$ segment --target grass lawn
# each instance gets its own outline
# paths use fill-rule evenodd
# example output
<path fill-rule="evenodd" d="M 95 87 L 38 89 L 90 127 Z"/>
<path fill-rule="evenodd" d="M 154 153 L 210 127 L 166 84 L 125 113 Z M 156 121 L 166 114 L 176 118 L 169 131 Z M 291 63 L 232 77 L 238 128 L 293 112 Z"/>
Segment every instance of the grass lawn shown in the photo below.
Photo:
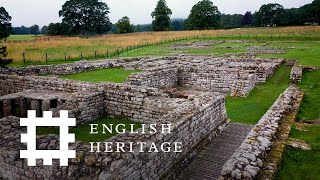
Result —
<path fill-rule="evenodd" d="M 32 40 L 36 38 L 36 37 L 40 37 L 38 36 L 36 36 L 28 34 L 26 35 L 11 35 L 6 39 L 12 41 L 28 40 Z"/>
<path fill-rule="evenodd" d="M 267 46 L 280 47 L 291 47 L 286 54 L 274 55 L 261 55 L 258 57 L 276 57 L 283 58 L 291 60 L 298 60 L 299 65 L 310 66 L 316 66 L 320 67 L 320 42 L 316 41 L 317 42 L 307 42 L 309 41 L 303 42 L 288 42 L 284 43 L 278 42 L 273 42 Z"/>
<path fill-rule="evenodd" d="M 103 82 L 109 82 L 120 83 L 124 82 L 129 75 L 133 73 L 140 72 L 140 70 L 129 70 L 114 68 L 109 68 L 107 69 L 103 69 L 85 72 L 80 73 L 76 74 L 60 76 L 60 78 L 75 80 L 83 81 L 88 82 L 98 83 Z"/>
<path fill-rule="evenodd" d="M 256 86 L 247 98 L 234 97 L 230 97 L 230 96 L 226 98 L 226 105 L 228 116 L 232 121 L 241 123 L 250 124 L 256 124 L 272 105 L 279 96 L 280 94 L 284 92 L 289 85 L 291 68 L 284 65 L 277 69 L 273 76 L 265 83 L 259 84 Z"/>
<path fill-rule="evenodd" d="M 303 140 L 312 146 L 312 150 L 308 151 L 305 151 L 286 146 L 285 153 L 281 163 L 281 166 L 277 174 L 276 179 L 283 180 L 299 180 L 303 179 L 310 180 L 319 180 L 320 178 L 320 132 L 320 126 L 307 126 L 304 128 L 308 131 L 303 131 L 296 129 L 294 125 L 290 133 L 290 137 L 293 138 Z"/>
<path fill-rule="evenodd" d="M 305 93 L 305 95 L 298 115 L 298 119 L 301 120 L 320 120 L 320 70 L 319 70 L 311 72 L 305 71 L 304 70 L 302 82 L 299 86 Z"/>
<path fill-rule="evenodd" d="M 116 125 L 120 124 L 124 124 L 125 128 L 122 126 L 119 127 L 119 132 L 123 129 L 127 130 L 126 131 L 130 130 L 130 124 L 135 124 L 134 126 L 134 130 L 141 128 L 141 123 L 135 122 L 125 119 L 120 119 L 114 118 L 116 119 L 110 118 L 104 118 L 104 119 L 93 121 L 89 123 L 86 123 L 70 129 L 69 131 L 70 133 L 74 133 L 76 137 L 76 139 L 85 142 L 100 142 L 118 134 L 115 131 L 115 129 Z M 58 134 L 59 134 L 59 129 L 57 128 L 37 127 L 37 135 Z M 111 135 L 110 133 L 102 134 L 102 125 L 100 124 L 104 124 L 108 125 L 113 124 L 112 128 L 113 132 Z M 89 134 L 90 130 L 90 124 L 99 124 L 98 129 L 99 133 L 97 134 Z"/>

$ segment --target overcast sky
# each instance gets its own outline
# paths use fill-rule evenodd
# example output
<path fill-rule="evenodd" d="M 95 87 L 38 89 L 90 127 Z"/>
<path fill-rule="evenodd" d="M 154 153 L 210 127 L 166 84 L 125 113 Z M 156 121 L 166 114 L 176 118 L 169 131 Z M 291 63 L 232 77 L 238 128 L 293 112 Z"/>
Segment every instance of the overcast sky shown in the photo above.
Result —
<path fill-rule="evenodd" d="M 20 25 L 30 26 L 34 24 L 37 24 L 41 26 L 46 25 L 52 22 L 60 22 L 61 20 L 58 15 L 58 12 L 66 1 L 67 0 L 0 0 L 0 6 L 4 6 L 9 13 L 13 18 L 12 21 L 13 26 L 22 26 Z M 154 9 L 158 0 L 101 0 L 108 4 L 111 13 L 109 14 L 110 20 L 114 23 L 123 16 L 128 16 L 134 24 L 143 24 L 150 23 L 152 20 L 150 14 Z M 238 13 L 244 14 L 248 10 L 253 12 L 259 9 L 262 4 L 273 3 L 278 3 L 282 5 L 286 8 L 298 7 L 311 2 L 314 0 L 213 0 L 214 4 L 217 6 L 221 13 L 231 14 Z M 168 6 L 173 10 L 172 18 L 187 18 L 193 5 L 200 0 L 167 0 Z"/>

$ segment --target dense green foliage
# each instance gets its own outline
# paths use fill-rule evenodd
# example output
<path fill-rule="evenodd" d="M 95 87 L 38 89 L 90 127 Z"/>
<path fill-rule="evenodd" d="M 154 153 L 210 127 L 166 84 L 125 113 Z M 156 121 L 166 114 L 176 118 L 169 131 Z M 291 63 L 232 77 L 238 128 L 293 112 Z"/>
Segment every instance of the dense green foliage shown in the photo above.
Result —
<path fill-rule="evenodd" d="M 238 14 L 230 15 L 226 14 L 222 14 L 221 16 L 220 23 L 220 28 L 226 29 L 242 27 L 242 21 L 244 17 L 242 16 L 244 15 Z"/>
<path fill-rule="evenodd" d="M 170 17 L 172 13 L 171 9 L 167 6 L 167 4 L 165 0 L 159 0 L 155 9 L 151 14 L 152 18 L 154 19 L 152 22 L 152 29 L 155 31 L 163 31 L 170 30 Z"/>
<path fill-rule="evenodd" d="M 141 72 L 138 70 L 127 70 L 115 68 L 110 68 L 106 69 L 103 69 L 85 72 L 80 73 L 71 75 L 65 75 L 60 77 L 62 78 L 76 80 L 84 81 L 89 82 L 97 83 L 104 82 L 108 82 L 121 83 L 125 81 L 129 75 L 136 72 Z"/>
<path fill-rule="evenodd" d="M 12 59 L 6 58 L 8 54 L 7 51 L 6 46 L 1 46 L 0 49 L 0 67 L 4 67 L 9 64 L 14 60 Z"/>
<path fill-rule="evenodd" d="M 40 29 L 38 25 L 34 25 L 30 27 L 30 33 L 34 35 L 36 35 L 40 34 Z"/>
<path fill-rule="evenodd" d="M 117 33 L 121 34 L 128 33 L 132 33 L 134 31 L 134 27 L 133 26 L 130 22 L 130 19 L 126 16 L 122 18 L 116 23 L 117 31 Z"/>
<path fill-rule="evenodd" d="M 217 28 L 219 25 L 220 13 L 217 7 L 213 5 L 212 1 L 208 0 L 202 0 L 193 6 L 191 10 L 190 14 L 187 20 L 187 24 L 186 25 L 187 29 L 192 30 L 210 29 Z"/>
<path fill-rule="evenodd" d="M 280 23 L 281 23 L 281 17 L 283 16 L 284 12 L 284 8 L 282 5 L 278 4 L 264 4 L 266 5 L 262 5 L 259 10 L 255 15 L 256 25 L 261 26 L 274 26 Z"/>
<path fill-rule="evenodd" d="M 59 23 L 50 23 L 47 29 L 46 35 L 63 35 L 65 34 L 67 30 L 67 26 L 65 24 Z"/>
<path fill-rule="evenodd" d="M 111 29 L 111 24 L 108 16 L 109 12 L 109 8 L 106 3 L 102 2 L 98 0 L 69 0 L 62 6 L 62 10 L 59 11 L 59 16 L 63 18 L 62 23 L 66 28 L 64 34 L 73 34 L 77 35 L 82 34 L 102 34 L 107 32 Z"/>
<path fill-rule="evenodd" d="M 172 30 L 176 31 L 180 31 L 185 29 L 185 20 L 181 19 L 173 19 L 172 18 L 171 23 Z"/>
<path fill-rule="evenodd" d="M 109 118 L 105 118 L 103 119 L 94 121 L 80 125 L 77 126 L 70 129 L 70 133 L 74 133 L 76 137 L 76 139 L 85 142 L 102 142 L 107 139 L 118 134 L 115 130 L 115 127 L 120 124 L 124 124 L 125 126 L 126 127 L 120 126 L 119 127 L 119 131 L 122 131 L 124 128 L 126 131 L 130 130 L 130 124 L 134 124 L 134 130 L 141 128 L 141 123 L 131 121 L 126 119 L 118 118 L 113 118 L 115 119 Z M 55 134 L 59 134 L 59 130 L 58 128 L 38 127 L 37 128 L 37 135 Z M 112 133 L 107 132 L 106 134 L 102 134 L 102 124 L 108 125 L 112 124 Z M 98 129 L 99 133 L 97 134 L 89 134 L 90 130 L 91 132 L 90 126 L 91 128 L 90 124 L 98 124 Z"/>
<path fill-rule="evenodd" d="M 41 30 L 41 34 L 47 34 L 48 26 L 46 26 L 46 25 L 42 27 Z"/>
<path fill-rule="evenodd" d="M 246 26 L 251 26 L 253 23 L 254 16 L 253 15 L 250 11 L 247 11 L 243 17 L 241 21 L 241 25 Z"/>
<path fill-rule="evenodd" d="M 9 14 L 5 9 L 4 7 L 0 7 L 0 40 L 4 38 L 7 38 L 10 34 L 11 30 L 12 26 L 11 28 L 11 24 L 10 22 L 12 18 Z"/>

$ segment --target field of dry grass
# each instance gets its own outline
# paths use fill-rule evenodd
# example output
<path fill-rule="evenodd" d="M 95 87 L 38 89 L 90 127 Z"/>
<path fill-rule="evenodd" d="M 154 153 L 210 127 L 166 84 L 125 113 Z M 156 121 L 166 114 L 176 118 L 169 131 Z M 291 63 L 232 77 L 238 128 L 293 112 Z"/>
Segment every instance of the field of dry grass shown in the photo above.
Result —
<path fill-rule="evenodd" d="M 95 53 L 99 56 L 105 56 L 107 52 L 111 53 L 116 51 L 119 48 L 125 48 L 131 46 L 145 44 L 152 44 L 171 39 L 175 39 L 185 37 L 226 37 L 231 36 L 252 38 L 257 37 L 318 37 L 318 33 L 320 32 L 320 26 L 305 26 L 303 27 L 254 28 L 223 30 L 190 31 L 176 32 L 152 32 L 136 33 L 120 35 L 107 35 L 87 38 L 81 37 L 41 37 L 28 41 L 19 41 L 1 42 L 1 44 L 5 44 L 8 49 L 9 57 L 14 59 L 14 63 L 21 63 L 23 60 L 23 54 L 24 52 L 26 61 L 33 62 L 37 61 L 40 62 L 44 62 L 47 54 L 49 61 L 59 60 L 63 60 L 66 55 L 69 60 L 75 59 L 79 59 L 82 53 L 82 58 L 93 58 Z"/>

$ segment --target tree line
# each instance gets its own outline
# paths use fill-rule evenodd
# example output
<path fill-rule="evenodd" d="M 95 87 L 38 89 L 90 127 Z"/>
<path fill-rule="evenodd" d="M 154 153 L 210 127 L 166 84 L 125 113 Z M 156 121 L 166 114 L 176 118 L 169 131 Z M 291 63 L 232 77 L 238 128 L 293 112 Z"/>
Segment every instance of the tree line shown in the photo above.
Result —
<path fill-rule="evenodd" d="M 253 13 L 249 11 L 243 14 L 221 14 L 217 6 L 215 6 L 211 0 L 201 0 L 193 6 L 187 19 L 171 19 L 172 10 L 168 6 L 165 0 L 159 0 L 154 10 L 151 14 L 153 20 L 151 24 L 139 25 L 133 25 L 130 21 L 129 17 L 125 16 L 114 24 L 111 23 L 109 17 L 110 10 L 107 4 L 98 0 L 67 0 L 58 13 L 62 19 L 62 23 L 51 23 L 47 26 L 43 26 L 41 30 L 37 24 L 30 27 L 21 26 L 10 29 L 3 26 L 1 21 L 1 26 L 0 33 L 7 31 L 16 34 L 26 34 L 67 35 L 97 35 L 109 33 L 125 33 L 149 31 L 162 31 L 175 30 L 173 31 L 190 30 L 219 29 L 224 29 L 244 27 L 257 27 L 302 25 L 320 23 L 320 0 L 315 0 L 311 3 L 298 8 L 285 9 L 282 5 L 275 3 L 265 4 L 261 6 L 259 10 Z"/>

